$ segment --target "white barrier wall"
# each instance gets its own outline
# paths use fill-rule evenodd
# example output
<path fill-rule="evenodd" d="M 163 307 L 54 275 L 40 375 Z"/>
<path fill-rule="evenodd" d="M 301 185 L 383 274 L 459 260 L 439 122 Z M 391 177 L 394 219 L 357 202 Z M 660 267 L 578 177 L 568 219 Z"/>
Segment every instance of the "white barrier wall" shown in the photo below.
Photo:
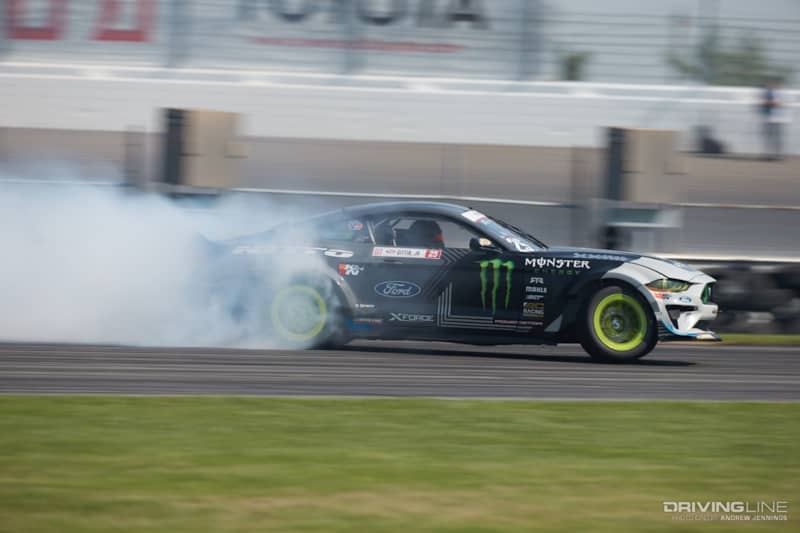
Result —
<path fill-rule="evenodd" d="M 708 124 L 731 153 L 760 153 L 762 149 L 762 119 L 758 112 L 758 91 L 754 89 L 553 83 L 525 83 L 509 84 L 446 80 L 438 81 L 371 77 L 345 78 L 244 72 L 144 70 L 91 67 L 63 67 L 15 65 L 0 73 L 0 127 L 19 127 L 119 131 L 135 127 L 151 132 L 160 130 L 158 109 L 164 107 L 194 108 L 238 112 L 244 115 L 244 135 L 274 137 L 541 146 L 546 147 L 603 146 L 602 128 L 609 126 L 674 129 L 681 131 L 683 148 L 691 145 L 693 127 Z M 800 154 L 799 91 L 782 91 L 787 117 L 785 152 Z"/>

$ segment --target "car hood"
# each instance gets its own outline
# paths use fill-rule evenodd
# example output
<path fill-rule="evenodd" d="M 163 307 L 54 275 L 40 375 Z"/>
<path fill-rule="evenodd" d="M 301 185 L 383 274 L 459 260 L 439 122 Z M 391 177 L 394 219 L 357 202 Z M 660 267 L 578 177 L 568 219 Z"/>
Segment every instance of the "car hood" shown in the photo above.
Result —
<path fill-rule="evenodd" d="M 575 257 L 585 256 L 588 260 L 594 256 L 611 260 L 623 260 L 649 269 L 666 278 L 687 281 L 691 281 L 698 278 L 709 276 L 691 266 L 677 261 L 653 256 L 615 250 L 569 247 L 552 247 L 547 250 L 557 253 L 579 254 Z"/>

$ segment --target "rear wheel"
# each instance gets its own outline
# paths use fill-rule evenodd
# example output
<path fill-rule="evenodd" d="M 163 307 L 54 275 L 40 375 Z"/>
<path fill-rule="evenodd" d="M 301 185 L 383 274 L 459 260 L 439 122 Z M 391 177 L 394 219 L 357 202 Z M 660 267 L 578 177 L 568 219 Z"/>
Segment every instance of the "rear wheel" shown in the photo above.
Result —
<path fill-rule="evenodd" d="M 336 344 L 341 332 L 341 325 L 338 319 L 341 310 L 338 296 L 330 284 L 294 282 L 276 291 L 270 306 L 270 321 L 275 339 L 280 345 L 296 348 L 317 348 Z"/>
<path fill-rule="evenodd" d="M 593 358 L 604 361 L 621 362 L 630 361 L 644 356 L 653 349 L 657 341 L 657 330 L 652 312 L 640 296 L 631 289 L 618 286 L 610 286 L 597 291 L 588 302 L 583 319 L 583 326 L 580 341 L 582 346 Z"/>

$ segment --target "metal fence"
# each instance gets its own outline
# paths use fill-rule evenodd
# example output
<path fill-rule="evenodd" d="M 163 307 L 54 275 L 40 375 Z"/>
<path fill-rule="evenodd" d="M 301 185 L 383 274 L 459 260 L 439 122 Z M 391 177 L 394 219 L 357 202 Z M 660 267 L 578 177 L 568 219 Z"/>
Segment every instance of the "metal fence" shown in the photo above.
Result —
<path fill-rule="evenodd" d="M 0 0 L 3 34 L 0 44 L 0 60 L 11 62 L 107 63 L 151 66 L 298 71 L 327 73 L 544 80 L 572 78 L 590 81 L 632 83 L 678 83 L 691 77 L 724 83 L 753 80 L 768 73 L 787 76 L 792 85 L 800 68 L 800 4 L 776 0 L 753 2 L 724 2 L 700 0 L 688 10 L 682 3 L 611 0 L 599 4 L 585 0 L 562 0 L 548 3 L 541 0 L 152 0 Z"/>

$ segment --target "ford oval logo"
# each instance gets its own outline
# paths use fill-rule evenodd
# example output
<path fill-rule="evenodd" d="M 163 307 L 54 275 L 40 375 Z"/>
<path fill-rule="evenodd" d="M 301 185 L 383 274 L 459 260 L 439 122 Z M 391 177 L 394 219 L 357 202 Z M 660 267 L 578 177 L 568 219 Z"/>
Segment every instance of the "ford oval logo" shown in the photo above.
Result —
<path fill-rule="evenodd" d="M 420 287 L 414 283 L 402 281 L 385 281 L 375 285 L 374 290 L 378 295 L 390 298 L 407 298 L 415 296 L 421 292 Z"/>

